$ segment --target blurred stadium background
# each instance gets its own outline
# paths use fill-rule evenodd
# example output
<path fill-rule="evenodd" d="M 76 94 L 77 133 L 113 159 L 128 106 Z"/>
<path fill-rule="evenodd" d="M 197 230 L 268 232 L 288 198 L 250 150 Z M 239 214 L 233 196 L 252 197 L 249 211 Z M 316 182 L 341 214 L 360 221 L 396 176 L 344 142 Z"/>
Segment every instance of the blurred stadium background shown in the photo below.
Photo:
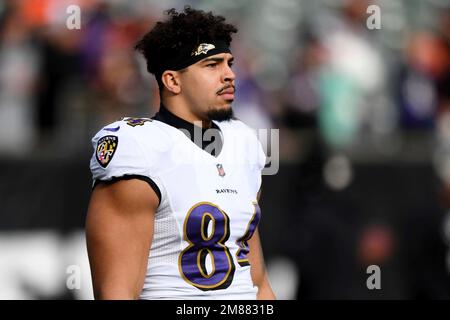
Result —
<path fill-rule="evenodd" d="M 272 285 L 280 299 L 450 299 L 450 55 L 450 0 L 230 0 L 226 1 L 136 0 L 2 0 L 0 7 L 0 299 L 91 299 L 92 295 L 83 228 L 91 184 L 89 161 L 92 151 L 90 139 L 100 127 L 123 116 L 153 116 L 159 106 L 156 83 L 145 71 L 145 62 L 131 49 L 135 43 L 169 7 L 181 8 L 187 4 L 224 15 L 241 29 L 233 42 L 238 98 L 234 105 L 236 115 L 254 128 L 280 128 L 280 168 L 278 174 L 263 177 L 261 234 Z M 78 5 L 81 9 L 81 30 L 69 30 L 66 26 L 68 5 Z M 381 290 L 368 290 L 366 268 L 373 264 L 381 267 Z M 377 5 L 381 10 L 381 29 L 371 30 L 367 27 L 368 5 Z M 74 275 L 81 275 L 80 289 L 68 290 L 66 283 Z"/>

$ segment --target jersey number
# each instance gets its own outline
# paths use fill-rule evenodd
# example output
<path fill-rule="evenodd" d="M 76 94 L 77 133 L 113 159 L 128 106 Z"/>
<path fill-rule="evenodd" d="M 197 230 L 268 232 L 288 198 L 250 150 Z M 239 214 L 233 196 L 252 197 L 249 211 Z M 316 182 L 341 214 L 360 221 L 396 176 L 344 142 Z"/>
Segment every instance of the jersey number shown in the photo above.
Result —
<path fill-rule="evenodd" d="M 189 243 L 188 247 L 182 251 L 179 257 L 179 263 L 180 273 L 185 281 L 203 291 L 212 290 L 224 289 L 230 286 L 234 277 L 235 267 L 233 260 L 228 247 L 225 244 L 230 235 L 230 220 L 227 214 L 217 206 L 211 203 L 205 202 L 200 202 L 193 206 L 189 211 L 185 219 L 183 228 L 184 240 Z M 249 265 L 247 255 L 249 251 L 249 247 L 247 242 L 252 236 L 260 219 L 260 209 L 257 203 L 254 202 L 255 211 L 253 216 L 248 225 L 245 233 L 237 242 L 239 249 L 236 254 L 237 261 L 240 266 L 245 266 Z M 211 268 L 208 272 L 206 266 L 206 260 L 209 256 Z"/>

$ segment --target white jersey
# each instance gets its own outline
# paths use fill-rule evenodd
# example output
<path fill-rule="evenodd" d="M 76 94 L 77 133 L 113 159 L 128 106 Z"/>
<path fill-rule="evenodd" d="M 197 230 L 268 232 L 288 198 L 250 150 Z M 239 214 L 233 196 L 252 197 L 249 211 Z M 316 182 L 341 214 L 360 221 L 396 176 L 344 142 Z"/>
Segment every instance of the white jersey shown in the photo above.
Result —
<path fill-rule="evenodd" d="M 215 122 L 223 135 L 223 147 L 217 158 L 198 147 L 179 129 L 157 120 L 128 118 L 109 125 L 98 132 L 92 140 L 95 150 L 90 165 L 94 181 L 106 181 L 118 178 L 138 177 L 156 184 L 161 200 L 155 216 L 154 234 L 149 254 L 147 273 L 140 299 L 255 299 L 257 290 L 252 281 L 247 254 L 249 250 L 247 241 L 253 234 L 260 219 L 260 212 L 257 202 L 257 196 L 261 183 L 261 172 L 265 164 L 265 156 L 260 143 L 252 130 L 240 121 Z"/>

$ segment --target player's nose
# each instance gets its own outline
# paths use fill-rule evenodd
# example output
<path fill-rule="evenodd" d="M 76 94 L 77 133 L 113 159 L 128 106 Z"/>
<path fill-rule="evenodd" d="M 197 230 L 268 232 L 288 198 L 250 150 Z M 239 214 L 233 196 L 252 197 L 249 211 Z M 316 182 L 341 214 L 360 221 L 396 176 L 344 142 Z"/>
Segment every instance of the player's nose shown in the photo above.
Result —
<path fill-rule="evenodd" d="M 223 81 L 226 82 L 233 82 L 235 79 L 236 78 L 235 74 L 229 65 L 226 65 L 223 72 Z"/>

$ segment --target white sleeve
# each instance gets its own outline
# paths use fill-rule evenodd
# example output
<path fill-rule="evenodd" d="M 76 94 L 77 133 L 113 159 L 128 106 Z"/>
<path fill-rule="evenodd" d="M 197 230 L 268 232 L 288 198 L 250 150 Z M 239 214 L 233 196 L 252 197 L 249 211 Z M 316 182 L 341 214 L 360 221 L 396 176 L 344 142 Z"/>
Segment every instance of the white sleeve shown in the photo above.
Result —
<path fill-rule="evenodd" d="M 94 180 L 108 181 L 116 177 L 120 177 L 126 175 L 137 175 L 148 176 L 149 165 L 140 146 L 133 136 L 124 130 L 122 132 L 112 133 L 102 129 L 92 140 L 94 151 L 90 163 L 91 172 Z"/>
<path fill-rule="evenodd" d="M 138 178 L 149 183 L 161 201 L 161 192 L 162 186 L 160 180 L 152 172 L 152 165 L 148 160 L 145 153 L 140 144 L 127 127 L 115 132 L 108 131 L 104 128 L 95 135 L 92 140 L 94 151 L 90 161 L 90 166 L 94 186 L 99 182 L 110 182 L 118 180 Z"/>

